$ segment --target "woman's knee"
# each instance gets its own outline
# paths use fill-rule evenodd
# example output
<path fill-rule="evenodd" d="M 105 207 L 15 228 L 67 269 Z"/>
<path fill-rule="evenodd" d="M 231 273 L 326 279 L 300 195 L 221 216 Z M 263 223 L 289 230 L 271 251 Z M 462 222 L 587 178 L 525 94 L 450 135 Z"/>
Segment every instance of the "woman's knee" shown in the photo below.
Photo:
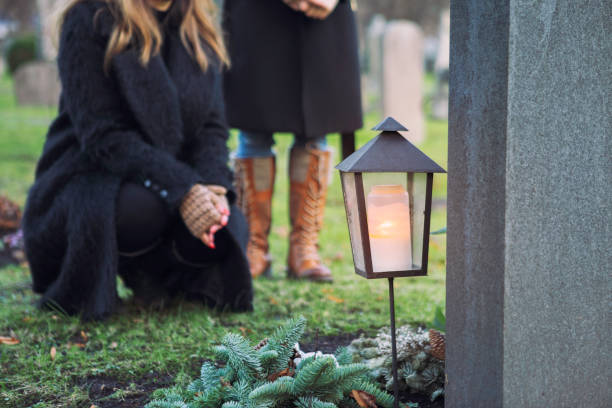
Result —
<path fill-rule="evenodd" d="M 169 217 L 163 201 L 155 194 L 142 186 L 132 183 L 124 183 L 121 188 L 117 197 L 116 210 L 116 224 L 118 248 L 121 253 L 133 253 L 145 250 L 156 244 L 161 238 L 167 226 Z"/>

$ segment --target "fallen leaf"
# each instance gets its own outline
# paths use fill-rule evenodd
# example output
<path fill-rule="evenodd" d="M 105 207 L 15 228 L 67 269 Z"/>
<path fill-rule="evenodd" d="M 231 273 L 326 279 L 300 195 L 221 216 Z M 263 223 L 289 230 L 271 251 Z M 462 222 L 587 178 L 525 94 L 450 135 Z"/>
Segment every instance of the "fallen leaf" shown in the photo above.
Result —
<path fill-rule="evenodd" d="M 112 342 L 109 347 L 112 349 L 116 349 L 118 347 L 118 343 L 116 342 Z"/>
<path fill-rule="evenodd" d="M 273 297 L 270 297 L 269 299 L 269 303 L 274 305 L 278 305 L 278 301 Z"/>
<path fill-rule="evenodd" d="M 363 408 L 377 408 L 376 399 L 374 396 L 363 391 L 357 390 L 353 390 L 350 395 L 354 398 L 358 405 Z"/>
<path fill-rule="evenodd" d="M 86 345 L 82 343 L 78 343 L 78 342 L 76 343 L 68 342 L 67 347 L 75 346 L 79 348 L 85 348 L 86 346 Z"/>
<path fill-rule="evenodd" d="M 330 294 L 326 295 L 326 298 L 336 303 L 342 303 L 346 300 L 343 299 Z"/>
<path fill-rule="evenodd" d="M 21 341 L 14 337 L 6 337 L 0 336 L 0 344 L 11 345 L 16 345 L 20 343 L 20 342 Z"/>
<path fill-rule="evenodd" d="M 53 346 L 50 351 L 50 356 L 52 361 L 54 361 L 56 356 L 57 350 L 56 352 L 56 348 L 57 347 Z"/>
<path fill-rule="evenodd" d="M 22 320 L 23 322 L 27 323 L 31 321 L 33 319 L 29 316 L 25 316 Z"/>
<path fill-rule="evenodd" d="M 294 373 L 295 372 L 289 367 L 277 373 L 269 375 L 267 379 L 272 382 L 279 378 L 280 377 L 288 376 L 293 377 Z"/>
<path fill-rule="evenodd" d="M 332 258 L 333 261 L 339 261 L 344 259 L 344 252 L 338 251 Z"/>
<path fill-rule="evenodd" d="M 239 329 L 243 336 L 245 336 L 249 333 L 250 333 L 254 332 L 250 329 L 245 327 L 239 327 Z"/>

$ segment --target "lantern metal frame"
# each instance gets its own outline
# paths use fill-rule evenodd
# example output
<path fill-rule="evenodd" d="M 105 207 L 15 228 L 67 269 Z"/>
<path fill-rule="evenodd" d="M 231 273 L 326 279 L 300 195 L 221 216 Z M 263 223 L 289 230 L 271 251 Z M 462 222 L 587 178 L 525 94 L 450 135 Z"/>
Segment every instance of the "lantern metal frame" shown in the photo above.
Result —
<path fill-rule="evenodd" d="M 389 116 L 371 130 L 383 131 L 335 167 L 341 172 L 341 177 L 344 205 L 348 207 L 346 180 L 342 173 L 353 173 L 359 228 L 363 258 L 364 270 L 358 267 L 355 261 L 355 273 L 367 279 L 388 278 L 389 292 L 392 350 L 392 365 L 394 396 L 395 398 L 394 407 L 399 407 L 399 389 L 397 364 L 394 288 L 394 278 L 422 276 L 427 276 L 433 181 L 433 173 L 445 173 L 447 172 L 402 136 L 399 132 L 408 130 Z M 363 173 L 405 173 L 407 177 L 411 226 L 414 219 L 414 193 L 412 189 L 415 173 L 426 174 L 425 199 L 425 205 L 423 215 L 423 234 L 420 269 L 393 271 L 373 272 L 373 266 L 363 179 Z M 353 233 L 349 230 L 353 260 L 356 258 Z M 350 227 L 352 221 L 347 208 L 347 221 Z"/>

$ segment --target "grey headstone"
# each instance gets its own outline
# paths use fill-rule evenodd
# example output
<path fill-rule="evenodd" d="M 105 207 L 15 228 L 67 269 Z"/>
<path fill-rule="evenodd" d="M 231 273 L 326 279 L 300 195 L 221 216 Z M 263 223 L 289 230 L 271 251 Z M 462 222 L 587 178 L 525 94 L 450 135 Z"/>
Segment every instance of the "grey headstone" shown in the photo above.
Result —
<path fill-rule="evenodd" d="M 435 72 L 441 72 L 448 71 L 449 67 L 450 47 L 450 9 L 445 9 L 440 15 L 440 20 L 438 38 L 438 45 L 435 64 L 434 68 Z"/>
<path fill-rule="evenodd" d="M 405 125 L 411 131 L 406 135 L 410 141 L 417 143 L 424 139 L 424 115 L 422 106 L 424 66 L 423 59 L 423 33 L 417 24 L 407 21 L 395 21 L 388 23 L 384 39 L 383 86 L 383 116 L 392 116 Z"/>
<path fill-rule="evenodd" d="M 17 103 L 21 105 L 39 105 L 52 106 L 58 103 L 61 90 L 57 67 L 54 62 L 33 62 L 21 66 L 14 75 L 14 86 L 16 95 Z"/>
<path fill-rule="evenodd" d="M 441 14 L 440 19 L 438 39 L 439 39 L 437 52 L 434 70 L 436 78 L 436 84 L 434 93 L 432 97 L 432 116 L 437 119 L 448 120 L 448 105 L 449 79 L 448 75 L 449 65 L 450 35 L 450 10 L 446 9 Z"/>
<path fill-rule="evenodd" d="M 612 377 L 610 307 L 612 300 L 611 268 L 612 262 L 612 181 L 612 134 L 610 94 L 612 47 L 609 19 L 611 3 L 593 0 L 584 2 L 467 0 L 452 3 L 448 188 L 446 397 L 446 407 L 496 407 L 519 408 L 542 407 L 608 407 L 612 398 L 609 382 Z"/>
<path fill-rule="evenodd" d="M 386 19 L 381 15 L 375 15 L 368 26 L 366 34 L 366 64 L 367 68 L 366 83 L 364 89 L 367 95 L 363 99 L 366 104 L 365 111 L 373 109 L 378 109 L 382 110 L 382 100 L 381 96 L 382 88 L 383 64 L 383 42 L 386 25 Z"/>
<path fill-rule="evenodd" d="M 57 49 L 56 42 L 58 35 L 58 29 L 57 24 L 63 10 L 69 2 L 69 0 L 36 0 L 38 8 L 40 25 L 41 47 L 41 53 L 42 59 L 49 61 L 54 60 L 57 54 Z"/>

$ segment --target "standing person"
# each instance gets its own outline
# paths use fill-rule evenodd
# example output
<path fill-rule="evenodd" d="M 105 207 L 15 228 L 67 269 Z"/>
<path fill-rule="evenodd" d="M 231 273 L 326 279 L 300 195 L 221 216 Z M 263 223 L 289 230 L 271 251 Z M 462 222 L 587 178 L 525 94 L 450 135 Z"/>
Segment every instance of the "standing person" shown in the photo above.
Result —
<path fill-rule="evenodd" d="M 275 173 L 275 157 L 272 149 L 274 132 L 288 132 L 294 134 L 294 143 L 290 152 L 289 174 L 290 182 L 290 218 L 291 224 L 288 271 L 290 277 L 322 281 L 332 281 L 330 269 L 322 264 L 318 251 L 318 238 L 322 225 L 331 157 L 326 145 L 326 134 L 334 132 L 348 133 L 362 127 L 362 118 L 356 25 L 350 1 L 324 0 L 225 0 L 223 17 L 232 66 L 225 76 L 226 110 L 230 126 L 240 130 L 235 166 L 238 201 L 248 218 L 251 236 L 247 251 L 252 276 L 256 277 L 266 272 L 270 266 L 268 237 L 271 221 L 271 203 Z"/>
<path fill-rule="evenodd" d="M 212 21 L 212 0 L 73 0 L 65 13 L 61 29 L 58 63 L 62 89 L 59 114 L 51 126 L 28 198 L 23 222 L 26 250 L 32 273 L 34 291 L 43 294 L 41 303 L 90 319 L 104 318 L 117 307 L 116 276 L 120 275 L 138 298 L 154 300 L 167 295 L 182 294 L 214 306 L 242 310 L 252 309 L 251 279 L 245 253 L 248 231 L 245 218 L 233 204 L 235 200 L 226 144 L 228 133 L 225 120 L 220 69 L 229 61 L 222 40 Z"/>

